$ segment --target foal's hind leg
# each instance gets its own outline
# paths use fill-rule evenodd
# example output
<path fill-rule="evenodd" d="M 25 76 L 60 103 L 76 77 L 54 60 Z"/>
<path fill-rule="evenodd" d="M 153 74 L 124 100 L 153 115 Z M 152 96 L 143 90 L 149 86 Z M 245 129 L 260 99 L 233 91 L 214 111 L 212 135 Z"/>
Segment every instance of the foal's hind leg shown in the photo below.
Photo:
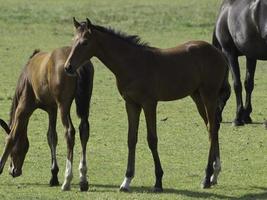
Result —
<path fill-rule="evenodd" d="M 204 121 L 204 122 L 207 126 L 208 122 L 207 116 L 206 114 L 206 110 L 204 104 L 198 91 L 195 92 L 195 93 L 191 95 L 191 96 L 195 103 L 197 107 L 199 113 Z"/>
<path fill-rule="evenodd" d="M 65 178 L 62 188 L 63 191 L 70 190 L 70 184 L 73 177 L 72 169 L 73 165 L 73 151 L 75 139 L 75 130 L 72 123 L 70 115 L 70 104 L 67 105 L 58 107 L 60 108 L 62 122 L 65 129 L 66 130 L 65 135 L 67 143 L 67 157 L 65 174 Z"/>
<path fill-rule="evenodd" d="M 219 145 L 218 132 L 220 125 L 218 118 L 216 116 L 217 103 L 216 98 L 210 98 L 204 97 L 203 99 L 205 104 L 208 121 L 208 127 L 209 135 L 210 147 L 208 159 L 208 163 L 206 169 L 206 174 L 204 178 L 202 187 L 205 188 L 209 188 L 212 184 L 216 184 L 217 182 L 217 178 L 221 169 L 220 158 Z"/>
<path fill-rule="evenodd" d="M 59 170 L 56 157 L 56 148 L 58 141 L 56 129 L 57 113 L 57 107 L 56 107 L 54 108 L 53 108 L 48 111 L 49 119 L 49 128 L 47 134 L 47 138 L 51 153 L 51 170 L 52 176 L 50 180 L 50 186 L 57 186 L 59 185 L 58 176 L 57 177 Z"/>
<path fill-rule="evenodd" d="M 251 59 L 247 57 L 247 68 L 245 82 L 244 82 L 246 93 L 246 100 L 245 105 L 243 118 L 245 123 L 252 123 L 252 119 L 251 119 L 250 115 L 252 111 L 251 99 L 251 95 L 254 88 L 254 77 L 256 66 L 257 60 L 253 59 Z"/>

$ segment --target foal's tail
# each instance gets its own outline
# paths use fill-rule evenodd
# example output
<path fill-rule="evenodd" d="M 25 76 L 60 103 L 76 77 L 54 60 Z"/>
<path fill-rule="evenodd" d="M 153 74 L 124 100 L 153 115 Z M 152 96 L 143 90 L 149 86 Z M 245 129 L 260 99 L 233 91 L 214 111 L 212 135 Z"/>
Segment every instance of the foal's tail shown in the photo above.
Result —
<path fill-rule="evenodd" d="M 223 82 L 219 92 L 218 107 L 218 118 L 221 123 L 222 119 L 222 113 L 227 101 L 229 98 L 231 94 L 231 87 L 229 83 L 228 76 L 229 78 L 229 68 L 227 64 L 227 61 L 225 61 L 226 65 L 227 65 L 226 70 L 224 76 Z"/>
<path fill-rule="evenodd" d="M 3 129 L 4 129 L 7 134 L 9 134 L 11 130 L 10 129 L 8 125 L 4 120 L 0 119 L 0 124 Z"/>
<path fill-rule="evenodd" d="M 91 62 L 89 62 L 84 65 L 80 67 L 77 71 L 77 78 L 78 76 L 77 82 L 77 86 L 75 98 L 76 107 L 76 111 L 79 118 L 87 119 L 89 117 L 89 113 L 90 103 L 93 85 L 94 70 L 93 66 Z"/>

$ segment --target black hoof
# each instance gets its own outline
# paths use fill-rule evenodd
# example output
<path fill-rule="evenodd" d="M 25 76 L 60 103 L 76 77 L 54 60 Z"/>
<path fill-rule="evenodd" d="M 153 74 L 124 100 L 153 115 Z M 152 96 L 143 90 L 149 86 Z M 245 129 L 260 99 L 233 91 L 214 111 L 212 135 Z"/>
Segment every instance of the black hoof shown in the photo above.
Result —
<path fill-rule="evenodd" d="M 235 119 L 232 123 L 232 125 L 236 127 L 239 126 L 244 126 L 244 121 L 243 120 Z"/>
<path fill-rule="evenodd" d="M 248 116 L 244 117 L 244 120 L 243 120 L 245 124 L 252 124 L 252 120 L 250 116 Z"/>
<path fill-rule="evenodd" d="M 204 180 L 201 185 L 202 189 L 207 189 L 211 187 L 211 183 L 210 180 L 204 179 Z"/>
<path fill-rule="evenodd" d="M 53 187 L 55 186 L 59 186 L 59 183 L 58 178 L 52 178 L 50 181 L 50 186 Z"/>
<path fill-rule="evenodd" d="M 127 193 L 131 191 L 129 189 L 124 187 L 120 187 L 119 191 L 122 192 L 126 192 Z"/>
<path fill-rule="evenodd" d="M 162 193 L 163 192 L 163 188 L 159 187 L 155 187 L 151 190 L 155 193 Z"/>
<path fill-rule="evenodd" d="M 211 181 L 211 185 L 214 186 L 212 185 L 217 185 L 217 180 L 215 181 Z"/>
<path fill-rule="evenodd" d="M 89 187 L 88 181 L 84 182 L 80 182 L 80 191 L 84 192 L 87 191 L 88 191 Z"/>

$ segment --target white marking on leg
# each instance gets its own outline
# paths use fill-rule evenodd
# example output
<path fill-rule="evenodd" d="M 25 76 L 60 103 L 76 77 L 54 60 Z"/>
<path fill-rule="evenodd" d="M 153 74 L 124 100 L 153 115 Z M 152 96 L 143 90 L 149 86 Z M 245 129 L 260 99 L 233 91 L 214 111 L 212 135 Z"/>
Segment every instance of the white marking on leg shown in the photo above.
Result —
<path fill-rule="evenodd" d="M 120 189 L 129 190 L 131 181 L 132 181 L 133 177 L 128 177 L 130 178 L 126 177 L 125 176 L 123 183 L 121 184 Z"/>
<path fill-rule="evenodd" d="M 219 158 L 217 157 L 213 164 L 214 172 L 211 178 L 211 183 L 213 184 L 217 184 L 217 182 L 218 176 L 221 170 L 221 163 Z"/>
<path fill-rule="evenodd" d="M 80 182 L 82 183 L 87 182 L 87 176 L 86 178 L 87 170 L 86 162 L 82 159 L 80 162 L 79 166 L 80 178 Z"/>
<path fill-rule="evenodd" d="M 70 190 L 70 184 L 73 177 L 72 169 L 72 165 L 71 161 L 67 159 L 66 163 L 65 178 L 64 182 L 62 186 L 62 189 L 63 191 Z"/>

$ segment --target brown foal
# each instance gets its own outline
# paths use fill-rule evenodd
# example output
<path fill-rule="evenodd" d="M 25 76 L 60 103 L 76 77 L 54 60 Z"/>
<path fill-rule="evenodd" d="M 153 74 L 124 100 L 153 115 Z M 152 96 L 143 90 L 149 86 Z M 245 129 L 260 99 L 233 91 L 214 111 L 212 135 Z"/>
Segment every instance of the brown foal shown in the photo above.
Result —
<path fill-rule="evenodd" d="M 128 161 L 126 173 L 126 177 L 120 187 L 121 191 L 128 191 L 131 181 L 134 176 L 135 168 L 135 157 L 140 111 L 144 110 L 147 128 L 147 140 L 154 159 L 156 180 L 154 188 L 154 191 L 162 191 L 162 181 L 163 173 L 157 147 L 158 141 L 156 127 L 156 110 L 158 101 L 170 101 L 183 98 L 187 96 L 191 96 L 197 106 L 199 113 L 203 119 L 208 128 L 209 134 L 210 147 L 206 172 L 203 183 L 203 188 L 208 188 L 213 184 L 217 184 L 217 177 L 220 171 L 220 158 L 218 132 L 220 125 L 221 113 L 226 102 L 230 94 L 230 87 L 228 81 L 228 67 L 227 62 L 221 52 L 208 43 L 201 41 L 191 41 L 179 46 L 168 49 L 153 48 L 144 43 L 140 43 L 140 38 L 136 36 L 129 36 L 97 25 L 93 25 L 89 20 L 79 23 L 74 19 L 74 25 L 77 30 L 77 35 L 68 58 L 65 65 L 65 69 L 67 73 L 72 74 L 93 56 L 97 57 L 101 61 L 116 75 L 118 89 L 125 101 L 128 118 Z"/>
<path fill-rule="evenodd" d="M 13 100 L 10 115 L 10 121 L 8 126 L 3 120 L 0 120 L 0 125 L 5 129 L 8 134 L 6 144 L 0 162 L 0 172 L 2 173 L 5 163 L 9 155 L 11 156 L 10 173 L 14 178 L 22 174 L 22 168 L 25 157 L 29 147 L 29 143 L 27 135 L 27 128 L 30 116 L 38 108 L 42 109 L 48 113 L 49 119 L 49 126 L 47 134 L 48 141 L 51 152 L 52 161 L 51 166 L 52 177 L 49 185 L 54 186 L 59 184 L 57 175 L 59 170 L 56 157 L 56 147 L 58 142 L 56 129 L 57 111 L 59 109 L 63 125 L 65 129 L 65 133 L 67 144 L 67 160 L 66 165 L 65 180 L 62 186 L 62 190 L 69 190 L 72 177 L 73 148 L 74 146 L 75 132 L 70 115 L 70 110 L 74 97 L 76 102 L 77 114 L 81 120 L 79 128 L 82 148 L 82 155 L 79 168 L 80 172 L 80 189 L 83 191 L 88 190 L 88 183 L 86 175 L 87 171 L 86 158 L 86 148 L 89 137 L 89 124 L 88 120 L 89 114 L 89 107 L 93 84 L 93 76 L 94 72 L 92 64 L 88 62 L 80 68 L 74 76 L 67 76 L 64 70 L 64 64 L 70 52 L 71 47 L 63 47 L 48 53 L 44 52 L 35 51 L 29 60 L 22 72 L 18 81 L 15 94 Z"/>

